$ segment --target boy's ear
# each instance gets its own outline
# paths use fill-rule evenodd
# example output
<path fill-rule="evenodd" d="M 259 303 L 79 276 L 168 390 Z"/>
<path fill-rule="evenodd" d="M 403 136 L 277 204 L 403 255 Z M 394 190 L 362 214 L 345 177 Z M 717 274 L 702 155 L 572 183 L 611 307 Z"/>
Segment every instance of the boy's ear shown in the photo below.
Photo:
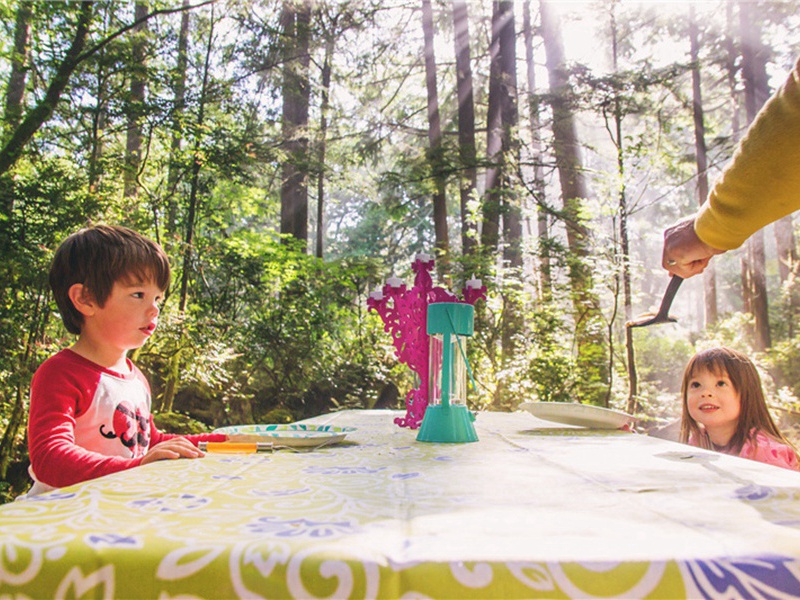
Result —
<path fill-rule="evenodd" d="M 92 316 L 97 308 L 97 304 L 91 292 L 82 284 L 76 283 L 71 286 L 68 291 L 68 296 L 76 310 L 85 316 Z"/>

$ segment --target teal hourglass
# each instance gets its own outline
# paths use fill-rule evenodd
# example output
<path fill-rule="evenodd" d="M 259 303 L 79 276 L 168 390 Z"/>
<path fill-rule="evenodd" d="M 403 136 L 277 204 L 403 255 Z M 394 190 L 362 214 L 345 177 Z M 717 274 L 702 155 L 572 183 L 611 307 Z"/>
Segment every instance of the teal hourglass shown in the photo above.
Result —
<path fill-rule="evenodd" d="M 455 443 L 479 441 L 473 423 L 475 417 L 466 407 L 467 377 L 470 369 L 466 354 L 466 337 L 473 335 L 474 308 L 471 304 L 451 302 L 431 303 L 427 308 L 427 332 L 429 336 L 429 402 L 417 437 L 417 441 Z"/>

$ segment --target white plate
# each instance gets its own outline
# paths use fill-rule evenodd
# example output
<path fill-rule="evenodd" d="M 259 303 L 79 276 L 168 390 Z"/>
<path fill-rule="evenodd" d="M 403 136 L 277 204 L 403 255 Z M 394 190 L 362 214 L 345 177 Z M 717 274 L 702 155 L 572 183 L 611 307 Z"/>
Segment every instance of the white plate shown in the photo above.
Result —
<path fill-rule="evenodd" d="M 529 412 L 538 418 L 554 422 L 596 429 L 617 429 L 634 420 L 633 416 L 620 411 L 590 405 L 575 403 L 547 402 L 524 402 L 518 408 Z"/>
<path fill-rule="evenodd" d="M 224 427 L 216 429 L 213 433 L 221 433 L 229 435 L 229 441 L 238 442 L 272 442 L 277 446 L 295 447 L 328 445 L 342 441 L 348 433 L 356 431 L 356 427 L 341 427 L 322 425 L 295 423 L 297 424 L 255 424 Z"/>

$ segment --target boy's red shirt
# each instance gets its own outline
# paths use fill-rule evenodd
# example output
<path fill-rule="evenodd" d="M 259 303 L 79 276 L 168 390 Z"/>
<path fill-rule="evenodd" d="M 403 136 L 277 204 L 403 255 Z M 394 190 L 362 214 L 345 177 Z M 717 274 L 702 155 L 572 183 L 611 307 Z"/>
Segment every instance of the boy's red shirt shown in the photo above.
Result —
<path fill-rule="evenodd" d="M 139 369 L 129 361 L 130 373 L 123 374 L 103 368 L 66 348 L 40 365 L 32 380 L 28 430 L 28 441 L 32 475 L 36 481 L 52 487 L 62 487 L 138 466 L 150 447 L 177 436 L 160 432 L 154 425 L 151 413 L 151 396 L 149 384 Z M 195 446 L 198 441 L 224 441 L 227 437 L 218 433 L 186 436 Z"/>

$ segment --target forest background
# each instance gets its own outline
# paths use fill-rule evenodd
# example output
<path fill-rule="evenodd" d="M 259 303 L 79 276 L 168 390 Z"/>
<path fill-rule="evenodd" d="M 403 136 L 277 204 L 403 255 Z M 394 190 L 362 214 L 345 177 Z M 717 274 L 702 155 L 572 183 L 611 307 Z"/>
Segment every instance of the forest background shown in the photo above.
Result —
<path fill-rule="evenodd" d="M 662 229 L 697 210 L 758 108 L 785 78 L 800 50 L 800 13 L 797 2 L 720 0 L 701 2 L 418 0 L 227 0 L 51 2 L 0 0 L 0 98 L 4 99 L 0 173 L 0 500 L 12 498 L 27 486 L 26 416 L 30 377 L 43 360 L 73 341 L 61 325 L 46 282 L 53 251 L 67 235 L 90 222 L 129 225 L 161 243 L 171 257 L 175 279 L 164 303 L 156 336 L 132 356 L 150 379 L 158 422 L 166 430 L 190 431 L 248 422 L 287 422 L 345 407 L 400 406 L 415 382 L 365 299 L 391 275 L 413 281 L 410 267 L 416 252 L 436 256 L 435 283 L 457 292 L 475 275 L 488 286 L 488 298 L 479 304 L 469 355 L 478 384 L 468 398 L 473 409 L 512 410 L 523 400 L 578 401 L 631 411 L 643 430 L 679 415 L 678 393 L 683 365 L 698 348 L 724 343 L 749 353 L 762 372 L 776 418 L 791 429 L 800 391 L 796 229 L 791 216 L 755 235 L 743 248 L 716 258 L 706 275 L 684 282 L 673 309 L 677 324 L 630 330 L 624 322 L 657 305 L 669 279 L 660 266 Z"/>

